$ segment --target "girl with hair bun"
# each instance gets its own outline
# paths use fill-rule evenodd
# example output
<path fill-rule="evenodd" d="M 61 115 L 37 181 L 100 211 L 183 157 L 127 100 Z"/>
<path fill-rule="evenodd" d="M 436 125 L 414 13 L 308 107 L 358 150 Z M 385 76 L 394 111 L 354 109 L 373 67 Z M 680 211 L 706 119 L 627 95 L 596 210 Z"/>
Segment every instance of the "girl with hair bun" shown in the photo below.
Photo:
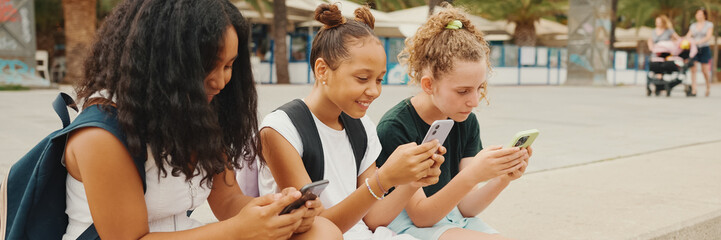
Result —
<path fill-rule="evenodd" d="M 525 171 L 532 149 L 506 148 L 499 146 L 482 147 L 478 121 L 472 111 L 486 95 L 487 87 L 486 79 L 490 70 L 489 47 L 481 31 L 474 27 L 463 12 L 446 4 L 443 10 L 433 15 L 417 31 L 413 37 L 406 39 L 405 48 L 399 56 L 400 62 L 408 66 L 411 81 L 421 86 L 422 92 L 402 101 L 385 113 L 378 125 L 377 130 L 383 149 L 377 161 L 379 167 L 388 164 L 390 154 L 389 150 L 407 142 L 420 142 L 435 120 L 451 119 L 456 122 L 443 145 L 447 150 L 438 183 L 419 189 L 407 203 L 404 210 L 388 227 L 395 232 L 409 234 L 421 239 L 503 239 L 495 230 L 475 216 L 484 210 L 512 180 L 519 178 Z M 483 187 L 476 188 L 477 183 L 488 181 Z"/>
<path fill-rule="evenodd" d="M 355 19 L 345 19 L 336 5 L 322 4 L 315 10 L 315 19 L 324 24 L 312 43 L 310 64 L 316 80 L 311 93 L 302 100 L 295 100 L 311 117 L 316 128 L 322 148 L 323 166 L 323 178 L 331 182 L 320 196 L 320 203 L 313 203 L 308 211 L 333 221 L 344 234 L 344 239 L 415 239 L 407 235 L 396 235 L 384 227 L 400 213 L 410 197 L 419 187 L 435 183 L 440 172 L 438 167 L 443 160 L 442 153 L 446 151 L 437 141 L 419 145 L 413 142 L 396 147 L 389 155 L 385 166 L 377 169 L 375 161 L 382 149 L 375 131 L 375 125 L 366 114 L 368 107 L 381 94 L 381 83 L 386 70 L 385 53 L 380 41 L 373 33 L 374 19 L 367 6 L 355 10 Z M 267 115 L 262 122 L 260 133 L 263 148 L 262 155 L 268 163 L 259 169 L 259 187 L 261 194 L 274 193 L 285 187 L 299 188 L 311 182 L 310 169 L 305 169 L 303 156 L 310 147 L 304 146 L 298 130 L 290 118 L 290 113 L 281 108 Z M 361 126 L 367 138 L 364 156 L 357 158 L 358 166 L 354 160 L 353 144 L 349 136 L 351 123 Z M 394 192 L 387 194 L 393 186 Z"/>

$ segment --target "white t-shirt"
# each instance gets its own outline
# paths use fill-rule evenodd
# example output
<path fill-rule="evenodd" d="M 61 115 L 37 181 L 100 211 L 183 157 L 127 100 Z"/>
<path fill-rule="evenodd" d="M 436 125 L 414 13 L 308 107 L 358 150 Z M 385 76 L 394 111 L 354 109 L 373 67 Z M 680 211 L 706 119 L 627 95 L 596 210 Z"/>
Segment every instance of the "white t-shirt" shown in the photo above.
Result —
<path fill-rule="evenodd" d="M 149 232 L 170 232 L 190 229 L 202 226 L 203 224 L 187 216 L 187 211 L 195 209 L 205 202 L 211 191 L 205 184 L 199 184 L 204 176 L 200 174 L 187 181 L 185 175 L 173 176 L 170 172 L 172 168 L 165 162 L 164 166 L 168 174 L 164 177 L 158 177 L 159 170 L 149 148 L 148 157 L 145 163 L 146 184 L 147 188 L 144 194 L 147 209 Z M 76 239 L 93 223 L 83 183 L 77 180 L 68 174 L 66 178 L 66 212 L 70 221 L 62 240 Z M 196 173 L 201 170 L 196 169 Z"/>
<path fill-rule="evenodd" d="M 382 148 L 377 135 L 375 125 L 367 115 L 360 119 L 365 129 L 368 141 L 366 151 L 360 166 L 361 171 L 356 172 L 354 155 L 345 129 L 340 131 L 330 128 L 313 115 L 314 120 L 320 136 L 324 157 L 324 179 L 329 180 L 329 184 L 321 195 L 320 199 L 325 208 L 330 208 L 340 202 L 357 189 L 357 179 L 358 175 L 374 164 Z M 286 113 L 280 109 L 267 115 L 262 122 L 261 128 L 270 127 L 282 135 L 298 152 L 302 157 L 303 147 L 299 133 Z M 259 167 L 258 178 L 259 193 L 262 195 L 279 192 L 278 187 L 270 171 L 266 166 Z M 362 220 L 344 234 L 344 239 L 387 239 L 393 234 L 382 234 L 389 237 L 374 236 L 373 232 L 369 230 L 366 224 Z M 376 235 L 387 232 L 378 230 Z"/>

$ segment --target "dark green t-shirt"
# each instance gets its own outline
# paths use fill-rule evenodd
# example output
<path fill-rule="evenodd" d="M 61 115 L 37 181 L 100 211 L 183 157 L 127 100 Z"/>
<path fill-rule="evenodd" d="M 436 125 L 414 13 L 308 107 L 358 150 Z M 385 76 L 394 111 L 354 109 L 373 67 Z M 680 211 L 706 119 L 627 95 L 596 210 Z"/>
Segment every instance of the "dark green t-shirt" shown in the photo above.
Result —
<path fill-rule="evenodd" d="M 421 143 L 430 126 L 421 119 L 408 98 L 402 101 L 385 113 L 377 126 L 377 130 L 380 141 L 383 148 L 376 162 L 377 166 L 382 166 L 390 155 L 399 146 L 411 142 Z M 443 145 L 447 150 L 444 163 L 440 167 L 442 172 L 438 183 L 423 188 L 426 196 L 430 197 L 446 185 L 459 171 L 460 162 L 462 158 L 475 156 L 482 148 L 480 137 L 479 125 L 475 115 L 472 112 L 464 122 L 455 122 Z"/>

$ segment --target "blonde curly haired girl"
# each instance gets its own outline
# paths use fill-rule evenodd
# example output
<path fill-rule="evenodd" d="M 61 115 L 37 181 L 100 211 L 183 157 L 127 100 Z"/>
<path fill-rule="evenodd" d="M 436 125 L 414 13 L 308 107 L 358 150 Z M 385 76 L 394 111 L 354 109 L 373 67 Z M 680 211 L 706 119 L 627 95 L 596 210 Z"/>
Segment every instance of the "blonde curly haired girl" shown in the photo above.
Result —
<path fill-rule="evenodd" d="M 387 112 L 378 124 L 377 130 L 383 149 L 377 161 L 378 166 L 385 164 L 391 150 L 406 142 L 421 142 L 433 122 L 437 120 L 452 119 L 455 123 L 443 145 L 447 150 L 438 183 L 419 188 L 407 204 L 404 211 L 389 225 L 390 229 L 399 233 L 409 234 L 419 239 L 502 239 L 494 229 L 475 217 L 489 205 L 511 181 L 520 177 L 525 171 L 532 149 L 506 148 L 499 146 L 482 147 L 478 122 L 472 110 L 486 97 L 487 87 L 486 79 L 490 70 L 489 47 L 482 32 L 476 29 L 462 10 L 445 4 L 444 9 L 430 17 L 426 23 L 420 27 L 414 36 L 406 40 L 406 46 L 399 56 L 400 62 L 407 65 L 411 81 L 421 86 L 422 92 L 402 101 Z M 488 181 L 482 188 L 476 188 L 477 183 Z"/>

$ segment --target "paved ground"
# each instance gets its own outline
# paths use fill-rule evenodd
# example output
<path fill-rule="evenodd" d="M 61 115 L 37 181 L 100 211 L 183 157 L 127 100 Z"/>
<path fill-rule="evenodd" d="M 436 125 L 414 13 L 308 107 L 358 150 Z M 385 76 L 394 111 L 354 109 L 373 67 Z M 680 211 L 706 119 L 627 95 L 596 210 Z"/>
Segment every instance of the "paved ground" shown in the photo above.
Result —
<path fill-rule="evenodd" d="M 721 147 L 721 85 L 713 85 L 711 97 L 685 98 L 679 88 L 669 97 L 646 97 L 642 86 L 609 87 L 520 86 L 490 86 L 490 104 L 477 108 L 484 144 L 506 144 L 516 131 L 538 128 L 541 133 L 534 146 L 535 152 L 527 175 L 514 183 L 480 216 L 507 236 L 522 239 L 647 239 L 658 237 L 692 239 L 721 239 L 721 167 L 721 158 L 717 152 Z M 2 173 L 46 134 L 61 126 L 49 104 L 59 90 L 35 90 L 23 92 L 0 92 L 0 169 Z M 261 117 L 290 99 L 306 96 L 311 87 L 305 85 L 289 86 L 261 85 L 259 89 Z M 372 104 L 369 116 L 377 121 L 385 111 L 402 99 L 411 96 L 419 90 L 415 86 L 385 86 L 380 98 Z M 194 212 L 195 217 L 205 221 L 213 220 L 207 207 Z M 706 235 L 685 235 L 690 228 L 692 233 L 711 232 Z M 70 92 L 69 87 L 61 87 L 63 91 Z"/>

